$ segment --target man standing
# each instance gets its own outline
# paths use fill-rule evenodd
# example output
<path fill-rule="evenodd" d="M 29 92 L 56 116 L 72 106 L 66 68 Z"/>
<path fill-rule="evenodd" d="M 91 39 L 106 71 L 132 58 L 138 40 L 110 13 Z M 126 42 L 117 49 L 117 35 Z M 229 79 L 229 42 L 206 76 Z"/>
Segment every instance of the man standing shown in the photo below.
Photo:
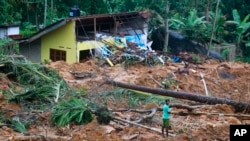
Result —
<path fill-rule="evenodd" d="M 169 99 L 167 99 L 166 98 L 165 103 L 163 107 L 163 114 L 162 117 L 163 119 L 162 132 L 164 138 L 164 128 L 166 131 L 166 135 L 168 138 L 168 131 L 170 127 L 170 112 L 169 103 Z"/>

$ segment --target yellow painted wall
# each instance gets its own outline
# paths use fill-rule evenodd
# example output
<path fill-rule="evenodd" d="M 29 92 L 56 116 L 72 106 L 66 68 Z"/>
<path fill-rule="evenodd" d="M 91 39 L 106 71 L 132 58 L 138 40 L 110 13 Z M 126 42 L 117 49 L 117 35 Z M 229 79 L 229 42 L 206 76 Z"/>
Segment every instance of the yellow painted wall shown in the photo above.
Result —
<path fill-rule="evenodd" d="M 50 49 L 54 49 L 67 51 L 66 52 L 66 62 L 71 64 L 77 62 L 79 62 L 79 55 L 80 51 L 92 49 L 98 47 L 102 47 L 105 45 L 102 43 L 97 41 L 91 40 L 93 41 L 76 42 L 75 31 L 75 25 L 74 21 L 69 21 L 63 26 L 45 35 L 41 38 L 41 48 L 42 46 L 41 55 L 41 59 L 42 61 L 47 60 L 49 60 L 50 53 Z M 105 39 L 105 41 L 111 44 L 113 44 L 121 48 L 125 46 L 121 45 L 115 44 L 114 38 L 107 38 L 109 39 Z"/>
<path fill-rule="evenodd" d="M 77 51 L 79 55 L 79 52 L 83 50 L 87 50 L 92 49 L 98 47 L 102 47 L 105 45 L 103 43 L 93 40 L 89 41 L 79 42 L 77 44 L 77 48 L 78 50 Z"/>
<path fill-rule="evenodd" d="M 69 21 L 63 26 L 43 36 L 41 40 L 41 44 L 42 50 L 41 49 L 42 56 L 41 54 L 42 61 L 47 60 L 49 59 L 50 51 L 51 47 L 53 49 L 63 50 L 67 52 L 66 55 L 66 62 L 68 63 L 72 63 L 77 62 L 76 50 L 75 31 L 75 25 L 74 21 Z"/>
<path fill-rule="evenodd" d="M 96 41 L 92 40 L 94 41 L 89 41 L 79 42 L 77 43 L 78 53 L 82 50 L 87 50 L 92 49 L 98 46 L 103 46 L 104 44 L 100 42 Z"/>

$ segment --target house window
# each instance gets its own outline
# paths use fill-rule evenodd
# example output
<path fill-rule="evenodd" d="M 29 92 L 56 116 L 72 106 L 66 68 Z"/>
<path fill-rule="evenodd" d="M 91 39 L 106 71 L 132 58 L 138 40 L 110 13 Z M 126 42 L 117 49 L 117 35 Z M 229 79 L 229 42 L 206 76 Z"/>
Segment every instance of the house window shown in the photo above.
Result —
<path fill-rule="evenodd" d="M 66 61 L 66 51 L 54 49 L 50 49 L 50 60 L 54 61 L 58 61 L 61 60 Z"/>

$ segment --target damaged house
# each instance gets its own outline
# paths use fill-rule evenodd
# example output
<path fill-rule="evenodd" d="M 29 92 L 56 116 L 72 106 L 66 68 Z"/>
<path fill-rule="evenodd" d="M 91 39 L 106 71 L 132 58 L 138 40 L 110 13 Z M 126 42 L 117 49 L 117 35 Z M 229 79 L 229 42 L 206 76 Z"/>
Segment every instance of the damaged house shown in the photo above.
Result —
<path fill-rule="evenodd" d="M 83 16 L 73 16 L 59 21 L 48 26 L 27 39 L 20 44 L 20 53 L 26 57 L 33 62 L 42 62 L 46 60 L 56 61 L 61 60 L 65 61 L 68 63 L 80 62 L 85 59 L 96 53 L 104 53 L 103 57 L 110 52 L 108 51 L 105 52 L 105 47 L 111 45 L 120 48 L 127 47 L 127 41 L 133 44 L 142 48 L 146 48 L 148 27 L 147 21 L 150 15 L 149 11 L 143 11 L 139 12 L 130 12 L 114 14 L 103 14 Z"/>

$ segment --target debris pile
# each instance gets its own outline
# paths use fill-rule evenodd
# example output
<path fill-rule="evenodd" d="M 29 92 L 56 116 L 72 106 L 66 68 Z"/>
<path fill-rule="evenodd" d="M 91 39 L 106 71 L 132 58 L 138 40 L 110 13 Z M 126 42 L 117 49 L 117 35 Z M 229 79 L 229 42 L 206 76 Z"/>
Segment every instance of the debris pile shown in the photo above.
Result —
<path fill-rule="evenodd" d="M 150 46 L 152 42 L 148 44 L 145 36 L 147 35 L 141 34 L 125 36 L 123 32 L 122 33 L 121 31 L 120 36 L 114 37 L 109 37 L 98 35 L 99 42 L 103 43 L 103 45 L 97 44 L 95 50 L 95 57 L 103 59 L 104 58 L 110 66 L 113 66 L 117 64 L 123 63 L 130 64 L 145 63 L 151 65 L 159 64 L 164 64 L 165 60 L 165 57 L 159 53 L 158 53 L 153 50 L 152 50 Z"/>
<path fill-rule="evenodd" d="M 218 104 L 210 105 L 190 100 L 185 100 L 174 97 L 166 97 L 171 99 L 170 105 L 172 109 L 171 118 L 171 125 L 172 129 L 169 139 L 164 139 L 161 135 L 161 106 L 166 96 L 156 96 L 154 92 L 150 93 L 131 89 L 132 88 L 120 89 L 116 87 L 119 85 L 107 85 L 104 83 L 108 80 L 120 82 L 136 86 L 144 86 L 163 91 L 168 91 L 181 93 L 186 92 L 198 97 L 210 97 L 207 99 L 224 99 L 228 101 L 232 100 L 239 103 L 249 103 L 250 81 L 250 65 L 238 62 L 225 62 L 221 63 L 214 60 L 206 60 L 196 63 L 188 60 L 195 57 L 191 54 L 184 53 L 165 61 L 164 59 L 164 63 L 153 63 L 149 65 L 143 61 L 135 64 L 119 65 L 114 60 L 112 68 L 108 62 L 100 64 L 99 60 L 95 58 L 89 59 L 81 63 L 68 64 L 63 61 L 51 62 L 45 66 L 32 66 L 31 64 L 13 63 L 18 68 L 19 75 L 15 75 L 5 72 L 16 72 L 14 71 L 7 71 L 5 67 L 1 71 L 1 77 L 0 82 L 1 86 L 0 109 L 11 119 L 13 119 L 12 124 L 17 125 L 18 129 L 12 129 L 9 123 L 0 119 L 5 124 L 0 124 L 0 140 L 37 140 L 41 139 L 58 140 L 109 140 L 113 141 L 122 140 L 152 140 L 156 139 L 161 140 L 229 140 L 229 130 L 224 129 L 228 129 L 230 124 L 249 124 L 249 115 L 244 111 L 238 112 L 234 105 Z M 108 116 L 107 119 L 97 118 L 91 122 L 83 125 L 75 124 L 80 121 L 73 116 L 81 116 L 81 110 L 90 111 L 84 106 L 97 107 L 94 103 L 107 106 L 102 116 L 112 111 L 113 117 Z M 55 127 L 51 122 L 51 114 L 57 114 L 56 110 L 52 112 L 52 105 L 63 99 L 64 104 L 71 108 L 63 109 L 63 105 L 58 105 L 54 110 L 58 109 L 63 113 L 67 113 L 75 123 L 65 123 L 69 126 Z M 77 98 L 72 102 L 81 100 L 86 97 L 93 103 L 85 103 L 73 105 L 66 101 L 71 97 Z M 9 97 L 15 96 L 16 102 L 9 102 L 6 96 L 6 90 Z M 107 58 L 112 60 L 114 53 Z M 9 63 L 2 63 L 2 68 Z M 99 123 L 107 123 L 110 122 L 107 126 Z M 146 51 L 138 49 L 140 53 Z M 28 81 L 25 76 L 30 76 Z M 124 53 L 124 50 L 116 52 Z M 157 57 L 160 54 L 154 53 Z M 76 92 L 70 89 L 79 90 Z M 65 85 L 65 81 L 70 87 Z M 32 123 L 29 127 L 27 123 Z M 204 86 L 208 87 L 206 91 Z M 45 98 L 44 101 L 40 98 Z M 14 94 L 10 92 L 13 90 Z M 61 76 L 59 77 L 56 72 Z M 61 115 L 58 116 L 62 119 Z"/>

